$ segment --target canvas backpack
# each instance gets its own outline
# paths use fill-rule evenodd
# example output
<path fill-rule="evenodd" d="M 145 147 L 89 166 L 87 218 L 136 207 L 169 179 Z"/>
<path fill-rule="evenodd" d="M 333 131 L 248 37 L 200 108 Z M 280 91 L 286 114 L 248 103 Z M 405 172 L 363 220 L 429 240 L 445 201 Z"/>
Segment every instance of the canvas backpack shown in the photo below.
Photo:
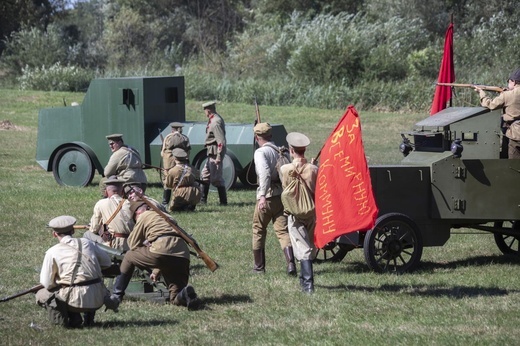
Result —
<path fill-rule="evenodd" d="M 315 206 L 313 194 L 302 178 L 301 173 L 305 167 L 305 165 L 298 170 L 296 166 L 289 173 L 292 178 L 291 182 L 285 187 L 281 195 L 281 199 L 286 213 L 294 216 L 299 219 L 307 219 L 315 216 Z"/>
<path fill-rule="evenodd" d="M 278 173 L 279 178 L 281 179 L 281 168 L 283 165 L 291 163 L 289 156 L 289 151 L 285 146 L 281 146 L 279 147 L 269 142 L 266 145 L 276 150 L 278 154 L 278 156 L 276 164 L 276 169 Z"/>

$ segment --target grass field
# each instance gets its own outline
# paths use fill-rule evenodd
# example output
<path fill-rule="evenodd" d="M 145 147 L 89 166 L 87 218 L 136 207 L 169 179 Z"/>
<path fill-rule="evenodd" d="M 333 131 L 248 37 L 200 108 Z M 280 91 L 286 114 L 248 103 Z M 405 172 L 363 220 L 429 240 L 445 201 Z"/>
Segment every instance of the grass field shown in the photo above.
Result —
<path fill-rule="evenodd" d="M 520 276 L 516 274 L 520 260 L 502 255 L 495 244 L 492 235 L 458 230 L 444 246 L 424 249 L 421 265 L 414 273 L 399 275 L 382 275 L 371 272 L 365 263 L 362 250 L 354 250 L 340 263 L 325 263 L 315 266 L 315 295 L 300 294 L 298 279 L 286 276 L 283 255 L 272 231 L 268 238 L 265 275 L 252 275 L 251 228 L 255 191 L 238 187 L 228 192 L 229 206 L 219 207 L 216 194 L 210 195 L 209 202 L 194 213 L 173 215 L 182 227 L 193 235 L 202 247 L 221 267 L 212 274 L 200 260 L 192 259 L 192 282 L 203 302 L 202 310 L 190 312 L 185 309 L 143 301 L 124 301 L 118 313 L 98 311 L 93 329 L 67 330 L 49 325 L 44 310 L 36 305 L 32 294 L 0 304 L 0 345 L 55 345 L 59 344 L 124 345 L 134 344 L 165 345 L 517 345 L 520 337 Z M 52 217 L 64 214 L 74 215 L 80 223 L 88 223 L 93 207 L 99 196 L 99 175 L 95 176 L 91 186 L 84 188 L 59 187 L 50 172 L 43 171 L 35 161 L 38 108 L 60 106 L 64 97 L 68 103 L 82 100 L 83 94 L 35 92 L 0 90 L 0 244 L 0 297 L 37 285 L 40 267 L 45 251 L 56 243 L 45 226 Z M 409 130 L 416 121 L 426 116 L 418 114 L 360 113 L 366 152 L 371 164 L 398 163 L 402 156 L 397 150 L 401 131 Z M 305 132 L 311 139 L 310 156 L 315 155 L 341 116 L 341 111 L 298 108 L 265 107 L 260 105 L 262 120 L 274 123 L 283 123 L 287 130 Z M 220 104 L 218 110 L 227 122 L 253 122 L 255 106 L 242 104 Z M 199 102 L 189 101 L 187 105 L 187 121 L 205 121 Z M 162 189 L 156 184 L 147 191 L 152 198 L 161 199 Z M 148 171 L 149 180 L 159 183 L 159 177 L 155 171 Z"/>

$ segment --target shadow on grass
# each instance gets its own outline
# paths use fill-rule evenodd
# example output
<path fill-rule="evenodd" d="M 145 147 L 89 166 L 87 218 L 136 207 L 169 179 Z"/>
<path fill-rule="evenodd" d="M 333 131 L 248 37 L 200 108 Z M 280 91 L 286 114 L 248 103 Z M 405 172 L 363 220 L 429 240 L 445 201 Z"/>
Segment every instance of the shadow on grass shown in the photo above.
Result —
<path fill-rule="evenodd" d="M 439 262 L 425 261 L 421 260 L 417 268 L 409 274 L 418 273 L 422 274 L 433 273 L 440 270 L 453 270 L 462 267 L 471 267 L 486 266 L 494 264 L 505 264 L 520 265 L 520 257 L 513 255 L 507 255 L 476 256 L 452 261 Z M 350 262 L 345 258 L 344 263 L 338 262 L 327 262 L 316 265 L 314 271 L 318 274 L 334 273 L 339 271 L 345 273 L 363 273 L 371 271 L 367 264 L 360 261 Z M 328 266 L 321 267 L 321 265 L 326 263 Z"/>
<path fill-rule="evenodd" d="M 132 328 L 135 327 L 151 327 L 165 325 L 174 325 L 180 323 L 176 320 L 172 320 L 162 319 L 160 320 L 123 320 L 119 321 L 99 322 L 95 322 L 92 328 L 98 328 L 105 329 L 117 327 L 123 328 L 128 327 Z"/>
<path fill-rule="evenodd" d="M 518 290 L 508 290 L 495 287 L 452 286 L 448 287 L 421 285 L 414 286 L 406 285 L 385 284 L 378 287 L 347 285 L 326 286 L 314 284 L 316 287 L 333 291 L 357 291 L 370 293 L 373 292 L 384 292 L 406 294 L 413 296 L 449 297 L 458 299 L 467 298 L 472 298 L 484 296 L 488 297 L 491 296 L 505 296 L 514 293 L 518 293 Z"/>

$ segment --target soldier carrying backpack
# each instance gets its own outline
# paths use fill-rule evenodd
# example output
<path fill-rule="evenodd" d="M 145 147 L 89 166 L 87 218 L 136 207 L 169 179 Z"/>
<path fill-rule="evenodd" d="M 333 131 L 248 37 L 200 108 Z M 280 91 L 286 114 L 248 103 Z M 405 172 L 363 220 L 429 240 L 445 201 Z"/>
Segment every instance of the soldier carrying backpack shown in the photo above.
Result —
<path fill-rule="evenodd" d="M 309 138 L 302 133 L 292 132 L 287 135 L 286 139 L 289 145 L 290 154 L 293 158 L 292 162 L 284 165 L 280 168 L 283 191 L 281 197 L 285 212 L 288 216 L 288 229 L 294 253 L 295 258 L 300 261 L 301 266 L 300 275 L 300 282 L 303 292 L 308 293 L 314 293 L 314 286 L 312 261 L 316 254 L 316 250 L 313 239 L 316 220 L 314 205 L 314 196 L 318 170 L 317 166 L 308 162 L 305 156 L 306 147 L 310 144 Z"/>

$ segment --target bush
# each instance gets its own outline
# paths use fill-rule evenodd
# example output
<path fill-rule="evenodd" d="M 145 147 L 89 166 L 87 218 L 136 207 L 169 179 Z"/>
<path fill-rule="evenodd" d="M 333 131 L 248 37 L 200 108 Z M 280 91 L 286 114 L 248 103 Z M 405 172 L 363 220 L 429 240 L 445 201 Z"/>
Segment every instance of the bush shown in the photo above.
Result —
<path fill-rule="evenodd" d="M 35 90 L 64 91 L 86 91 L 92 78 L 94 78 L 94 72 L 74 66 L 62 66 L 59 62 L 47 68 L 45 66 L 33 68 L 28 66 L 22 69 L 22 74 L 18 79 L 20 85 L 20 89 L 24 90 L 28 89 Z"/>

